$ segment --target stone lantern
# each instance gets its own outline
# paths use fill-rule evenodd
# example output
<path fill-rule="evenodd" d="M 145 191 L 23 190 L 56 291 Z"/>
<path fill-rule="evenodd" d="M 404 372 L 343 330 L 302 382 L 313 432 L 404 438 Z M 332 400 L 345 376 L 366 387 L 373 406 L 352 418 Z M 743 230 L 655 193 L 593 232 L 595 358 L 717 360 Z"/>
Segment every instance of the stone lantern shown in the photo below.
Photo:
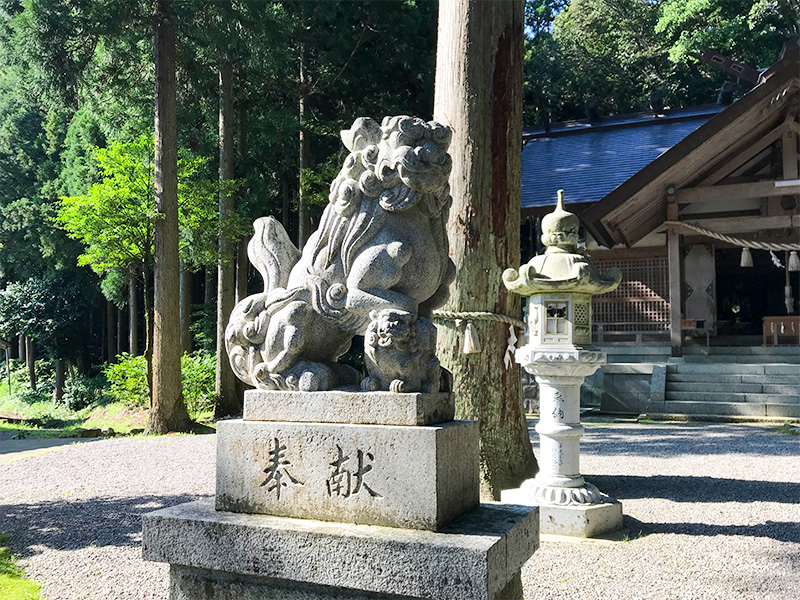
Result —
<path fill-rule="evenodd" d="M 592 295 L 613 291 L 620 283 L 621 273 L 615 268 L 602 275 L 578 248 L 579 219 L 563 208 L 563 190 L 559 190 L 556 210 L 542 219 L 542 242 L 548 249 L 517 269 L 507 269 L 503 275 L 504 284 L 510 291 L 526 296 L 526 344 L 515 351 L 516 362 L 534 376 L 540 391 L 540 420 L 535 429 L 540 437 L 539 473 L 519 488 L 502 492 L 503 502 L 540 506 L 542 533 L 591 537 L 622 527 L 622 509 L 620 503 L 602 494 L 579 473 L 579 446 L 583 428 L 580 423 L 580 388 L 586 376 L 593 374 L 605 361 L 605 353 L 591 347 Z"/>

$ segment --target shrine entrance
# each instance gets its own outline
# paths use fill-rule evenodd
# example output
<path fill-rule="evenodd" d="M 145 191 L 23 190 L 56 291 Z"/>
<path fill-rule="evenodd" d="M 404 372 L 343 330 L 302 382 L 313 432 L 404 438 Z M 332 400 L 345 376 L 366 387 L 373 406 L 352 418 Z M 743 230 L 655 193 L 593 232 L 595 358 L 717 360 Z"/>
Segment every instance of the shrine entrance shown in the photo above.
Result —
<path fill-rule="evenodd" d="M 786 315 L 786 308 L 784 300 L 785 270 L 775 265 L 769 252 L 759 251 L 752 251 L 753 267 L 740 267 L 742 250 L 737 248 L 716 249 L 717 311 L 717 345 L 762 345 L 762 325 L 764 317 Z M 790 272 L 796 315 L 797 307 L 797 276 Z M 780 252 L 775 254 L 785 267 L 784 253 Z"/>

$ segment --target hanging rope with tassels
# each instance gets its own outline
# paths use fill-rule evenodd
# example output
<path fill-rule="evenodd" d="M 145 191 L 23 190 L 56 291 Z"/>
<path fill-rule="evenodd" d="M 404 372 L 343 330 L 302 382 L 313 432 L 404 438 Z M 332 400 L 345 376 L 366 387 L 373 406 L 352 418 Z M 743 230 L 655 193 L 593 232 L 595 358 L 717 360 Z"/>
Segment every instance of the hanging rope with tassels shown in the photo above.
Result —
<path fill-rule="evenodd" d="M 515 328 L 524 329 L 526 324 L 521 320 L 506 315 L 480 311 L 467 311 L 463 312 L 435 310 L 432 314 L 434 320 L 448 320 L 455 321 L 456 327 L 460 327 L 465 322 L 464 346 L 462 350 L 464 354 L 481 353 L 481 345 L 472 321 L 489 321 L 509 324 L 509 336 L 504 358 L 504 363 L 506 370 L 513 365 L 514 353 L 518 339 L 515 332 Z"/>
<path fill-rule="evenodd" d="M 681 226 L 694 231 L 702 235 L 723 241 L 744 248 L 757 249 L 769 251 L 800 251 L 800 244 L 780 243 L 771 243 L 738 238 L 708 230 L 688 222 L 680 221 L 665 221 L 664 225 Z"/>
<path fill-rule="evenodd" d="M 667 220 L 666 225 L 685 227 L 707 237 L 727 242 L 742 248 L 741 267 L 753 267 L 753 261 L 750 249 L 766 250 L 770 252 L 772 262 L 776 267 L 783 268 L 795 272 L 800 271 L 800 258 L 798 254 L 800 244 L 762 242 L 753 240 L 747 240 L 711 231 L 689 222 Z M 774 252 L 782 250 L 790 253 L 786 267 L 782 264 Z"/>

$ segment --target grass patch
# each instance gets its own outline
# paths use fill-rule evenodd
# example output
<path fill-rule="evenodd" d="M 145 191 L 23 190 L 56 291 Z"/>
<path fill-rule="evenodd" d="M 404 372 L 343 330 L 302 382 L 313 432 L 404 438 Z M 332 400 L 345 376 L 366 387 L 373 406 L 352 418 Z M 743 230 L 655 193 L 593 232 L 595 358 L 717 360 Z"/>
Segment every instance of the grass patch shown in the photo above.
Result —
<path fill-rule="evenodd" d="M 141 408 L 127 406 L 121 402 L 118 402 L 91 409 L 83 412 L 86 419 L 80 426 L 86 428 L 105 428 L 109 427 L 118 433 L 126 433 L 133 429 L 144 428 L 147 422 L 148 416 L 148 411 Z"/>
<path fill-rule="evenodd" d="M 147 392 L 145 358 L 122 355 L 119 363 L 105 367 L 105 374 L 95 370 L 93 375 L 76 375 L 66 379 L 63 402 L 57 404 L 52 400 L 53 376 L 51 365 L 45 361 L 37 361 L 37 372 L 40 376 L 37 391 L 31 390 L 24 365 L 15 360 L 11 361 L 11 389 L 9 393 L 8 380 L 0 377 L 0 414 L 8 419 L 0 421 L 0 438 L 55 437 L 68 437 L 79 429 L 99 429 L 110 428 L 121 434 L 146 427 L 148 418 L 149 396 Z M 191 419 L 196 423 L 193 433 L 211 433 L 215 428 L 213 422 L 215 361 L 213 356 L 199 353 L 182 357 L 183 392 L 185 403 Z"/>
<path fill-rule="evenodd" d="M 5 545 L 8 540 L 7 536 L 0 535 L 0 600 L 40 600 L 40 585 L 33 581 L 26 579 L 22 570 L 17 567 L 15 559 L 8 549 Z"/>
<path fill-rule="evenodd" d="M 789 423 L 784 423 L 778 428 L 778 432 L 782 434 L 789 435 L 800 435 L 800 428 Z"/>

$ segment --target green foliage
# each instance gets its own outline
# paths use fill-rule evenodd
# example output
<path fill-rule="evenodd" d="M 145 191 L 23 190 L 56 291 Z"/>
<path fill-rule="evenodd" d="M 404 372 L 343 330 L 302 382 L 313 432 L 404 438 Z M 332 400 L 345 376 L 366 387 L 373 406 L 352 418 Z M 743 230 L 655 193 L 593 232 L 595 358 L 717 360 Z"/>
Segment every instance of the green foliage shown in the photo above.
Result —
<path fill-rule="evenodd" d="M 11 374 L 12 388 L 19 390 L 29 387 L 28 369 L 25 364 L 15 360 L 11 360 Z M 54 375 L 54 368 L 53 361 L 40 359 L 34 362 L 34 368 L 37 380 L 47 387 L 47 381 L 53 379 Z"/>
<path fill-rule="evenodd" d="M 193 336 L 195 345 L 205 352 L 214 354 L 216 351 L 216 305 L 194 305 L 192 313 L 192 322 L 190 329 Z"/>
<path fill-rule="evenodd" d="M 149 405 L 150 395 L 147 379 L 147 368 L 145 356 L 133 356 L 126 353 L 119 355 L 117 363 L 108 365 L 102 370 L 109 384 L 109 392 L 112 397 L 128 406 L 145 407 Z"/>
<path fill-rule="evenodd" d="M 104 403 L 110 399 L 107 393 L 108 382 L 102 374 L 95 377 L 91 377 L 83 375 L 77 375 L 73 378 L 68 378 L 65 384 L 64 395 L 63 399 L 69 409 L 76 412 L 93 405 L 99 405 Z"/>
<path fill-rule="evenodd" d="M 107 148 L 93 148 L 93 154 L 98 167 L 100 181 L 91 186 L 87 194 L 62 197 L 56 222 L 73 238 L 82 242 L 85 249 L 77 264 L 90 266 L 96 272 L 122 271 L 133 265 L 148 273 L 152 262 L 155 221 L 161 217 L 156 209 L 154 193 L 153 136 L 142 135 L 132 142 L 112 141 Z M 183 151 L 178 162 L 179 185 L 178 189 L 182 255 L 195 264 L 213 264 L 216 260 L 216 240 L 219 230 L 216 208 L 220 188 L 218 182 L 208 178 L 208 160 L 193 156 Z M 243 225 L 240 220 L 232 219 L 229 226 L 233 236 L 240 235 Z M 227 182 L 224 193 L 236 194 L 238 182 Z M 111 287 L 104 289 L 107 298 L 115 299 L 120 295 Z"/>
<path fill-rule="evenodd" d="M 57 223 L 66 230 L 69 236 L 82 242 L 86 250 L 78 258 L 78 265 L 89 265 L 98 273 L 111 269 L 125 268 L 132 265 L 147 265 L 153 252 L 153 227 L 158 215 L 154 203 L 153 172 L 153 141 L 151 136 L 142 135 L 134 142 L 126 143 L 114 142 L 106 149 L 94 148 L 94 157 L 98 164 L 102 181 L 93 184 L 86 195 L 62 197 L 57 216 Z"/>
<path fill-rule="evenodd" d="M 4 600 L 39 600 L 40 597 L 39 592 L 40 586 L 36 583 L 30 580 L 24 578 L 24 573 L 16 564 L 16 559 L 11 553 L 7 546 L 8 542 L 8 537 L 4 535 L 0 535 L 0 597 Z"/>
<path fill-rule="evenodd" d="M 669 59 L 674 63 L 683 63 L 690 59 L 687 53 L 701 51 L 706 48 L 711 48 L 724 54 L 733 55 L 735 59 L 755 67 L 767 67 L 777 60 L 777 51 L 786 40 L 798 31 L 798 6 L 786 0 L 663 0 L 659 4 L 659 19 L 654 31 L 659 34 L 665 34 L 669 44 Z"/>
<path fill-rule="evenodd" d="M 185 354 L 181 361 L 183 399 L 191 416 L 212 409 L 214 404 L 214 384 L 216 364 L 215 355 L 203 352 L 199 352 L 191 355 Z M 149 403 L 149 393 L 146 374 L 146 363 L 144 357 L 125 354 L 118 356 L 119 361 L 104 368 L 103 372 L 109 384 L 109 395 L 128 406 L 137 407 L 146 407 Z"/>
<path fill-rule="evenodd" d="M 181 369 L 183 398 L 189 414 L 195 419 L 199 413 L 212 410 L 215 402 L 215 382 L 216 360 L 215 355 L 203 352 L 184 354 L 181 360 Z"/>
<path fill-rule="evenodd" d="M 674 108 L 714 102 L 720 85 L 732 76 L 697 61 L 688 53 L 712 49 L 757 68 L 768 67 L 776 61 L 782 44 L 798 32 L 798 5 L 789 0 L 604 0 L 527 0 L 526 5 L 527 31 L 525 77 L 525 120 L 529 123 L 585 118 L 584 102 L 595 96 L 602 101 L 604 114 L 608 115 L 648 109 L 650 92 L 657 88 L 663 93 L 666 106 Z M 748 89 L 741 85 L 739 93 Z"/>
<path fill-rule="evenodd" d="M 22 283 L 10 283 L 0 294 L 0 332 L 6 336 L 24 334 L 48 345 L 60 357 L 74 356 L 77 346 L 76 340 L 82 335 L 85 324 L 85 314 L 86 302 L 82 291 L 76 282 L 68 280 L 63 277 L 46 279 L 34 278 Z"/>

